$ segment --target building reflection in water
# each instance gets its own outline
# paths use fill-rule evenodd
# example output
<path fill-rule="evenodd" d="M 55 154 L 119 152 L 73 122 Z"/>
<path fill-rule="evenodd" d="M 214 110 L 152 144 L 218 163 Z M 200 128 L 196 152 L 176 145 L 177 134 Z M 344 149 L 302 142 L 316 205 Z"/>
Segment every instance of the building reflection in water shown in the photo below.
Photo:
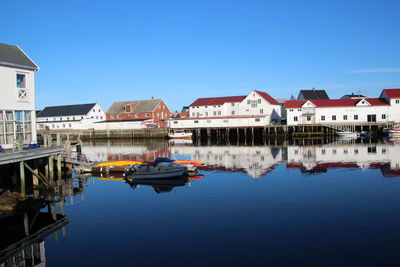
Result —
<path fill-rule="evenodd" d="M 198 169 L 203 170 L 227 172 L 240 172 L 245 173 L 254 179 L 258 179 L 267 175 L 278 165 L 285 164 L 286 168 L 297 169 L 306 174 L 314 174 L 328 171 L 329 169 L 338 168 L 380 169 L 384 177 L 393 177 L 400 176 L 400 144 L 391 140 L 383 142 L 373 143 L 366 142 L 358 143 L 354 140 L 338 140 L 332 143 L 313 145 L 290 145 L 286 144 L 266 146 L 194 146 L 190 144 L 186 145 L 162 142 L 152 143 L 121 142 L 89 143 L 83 146 L 82 150 L 92 160 L 102 161 L 113 160 L 154 160 L 157 156 L 187 159 L 205 162 L 205 165 Z"/>

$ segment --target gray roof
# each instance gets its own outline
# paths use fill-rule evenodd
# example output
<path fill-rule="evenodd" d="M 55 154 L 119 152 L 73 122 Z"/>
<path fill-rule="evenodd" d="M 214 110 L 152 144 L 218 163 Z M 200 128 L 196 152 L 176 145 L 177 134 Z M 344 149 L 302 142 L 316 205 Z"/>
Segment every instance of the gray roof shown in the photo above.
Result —
<path fill-rule="evenodd" d="M 352 93 L 351 95 L 349 94 L 350 95 L 345 95 L 341 97 L 341 99 L 345 99 L 356 98 L 364 98 L 365 96 L 360 94 L 356 94 Z"/>
<path fill-rule="evenodd" d="M 326 92 L 325 90 L 319 90 L 314 89 L 310 90 L 300 90 L 299 96 L 298 96 L 297 100 L 312 100 L 325 99 L 329 99 L 329 97 Z"/>
<path fill-rule="evenodd" d="M 39 68 L 22 50 L 22 49 L 17 46 L 0 43 L 0 65 L 11 67 L 19 68 L 37 71 Z"/>
<path fill-rule="evenodd" d="M 117 114 L 125 112 L 124 107 L 125 105 L 132 104 L 136 104 L 136 107 L 130 112 L 134 113 L 151 112 L 155 110 L 155 109 L 161 101 L 161 99 L 152 99 L 148 100 L 144 100 L 126 101 L 118 101 L 113 103 L 111 107 L 107 110 L 106 114 Z"/>
<path fill-rule="evenodd" d="M 47 107 L 42 110 L 37 116 L 38 118 L 43 117 L 57 117 L 62 116 L 81 115 L 85 115 L 97 104 L 95 103 L 91 103 L 89 104 L 83 104 L 71 105 L 57 106 Z"/>

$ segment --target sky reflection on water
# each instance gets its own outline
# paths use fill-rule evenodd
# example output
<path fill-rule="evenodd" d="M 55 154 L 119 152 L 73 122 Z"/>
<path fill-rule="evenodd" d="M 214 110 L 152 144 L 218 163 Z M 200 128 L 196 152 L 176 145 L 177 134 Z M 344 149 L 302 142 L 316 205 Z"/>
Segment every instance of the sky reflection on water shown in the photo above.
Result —
<path fill-rule="evenodd" d="M 54 242 L 51 237 L 46 238 L 46 256 L 48 266 L 95 265 L 181 266 L 252 265 L 258 266 L 351 265 L 363 266 L 372 265 L 399 264 L 396 246 L 400 240 L 400 209 L 397 204 L 400 199 L 400 181 L 399 177 L 400 145 L 382 142 L 375 144 L 340 143 L 314 146 L 260 147 L 212 146 L 205 147 L 187 146 L 170 146 L 166 143 L 150 144 L 86 144 L 81 148 L 88 158 L 99 161 L 167 156 L 205 161 L 206 165 L 199 171 L 204 177 L 192 180 L 182 186 L 173 187 L 164 193 L 158 193 L 152 185 L 140 185 L 132 189 L 130 185 L 122 181 L 103 180 L 94 178 L 83 194 L 83 200 L 76 204 L 66 206 L 65 212 L 69 220 L 66 236 L 61 237 L 59 242 Z"/>

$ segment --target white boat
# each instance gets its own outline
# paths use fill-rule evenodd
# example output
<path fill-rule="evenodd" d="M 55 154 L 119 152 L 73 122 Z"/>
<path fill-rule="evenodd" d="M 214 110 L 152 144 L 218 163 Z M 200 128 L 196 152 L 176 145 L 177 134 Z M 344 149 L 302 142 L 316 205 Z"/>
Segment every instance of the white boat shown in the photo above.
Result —
<path fill-rule="evenodd" d="M 356 132 L 344 131 L 340 131 L 342 132 L 337 132 L 337 135 L 340 137 L 355 138 L 359 137 L 360 135 L 360 134 Z"/>
<path fill-rule="evenodd" d="M 171 139 L 186 139 L 191 140 L 192 138 L 192 133 L 190 132 L 179 131 L 175 131 L 173 132 L 168 134 L 168 137 Z"/>

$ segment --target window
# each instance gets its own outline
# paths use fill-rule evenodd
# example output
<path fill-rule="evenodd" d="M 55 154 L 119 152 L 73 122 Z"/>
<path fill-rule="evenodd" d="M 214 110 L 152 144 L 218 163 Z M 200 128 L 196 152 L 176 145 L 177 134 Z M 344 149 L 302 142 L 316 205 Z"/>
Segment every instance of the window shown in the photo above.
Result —
<path fill-rule="evenodd" d="M 120 114 L 119 113 L 118 118 L 122 118 L 122 115 Z M 93 117 L 92 116 L 92 118 L 93 118 Z"/>
<path fill-rule="evenodd" d="M 65 124 L 63 124 L 62 127 L 65 128 Z"/>
<path fill-rule="evenodd" d="M 196 115 L 198 116 L 196 117 L 200 117 L 200 113 L 198 111 Z M 146 114 L 147 114 L 147 113 L 146 112 Z"/>
<path fill-rule="evenodd" d="M 98 112 L 101 112 L 100 108 L 99 110 L 98 108 Z"/>
<path fill-rule="evenodd" d="M 292 112 L 294 110 L 292 109 L 288 110 Z"/>
<path fill-rule="evenodd" d="M 213 113 L 213 114 L 215 117 L 217 113 L 216 112 L 215 110 Z"/>
<path fill-rule="evenodd" d="M 343 120 L 347 120 L 348 116 L 347 118 L 347 115 L 343 115 Z"/>
<path fill-rule="evenodd" d="M 382 114 L 382 119 L 386 119 L 386 114 Z"/>
<path fill-rule="evenodd" d="M 228 123 L 230 121 L 226 120 L 223 120 L 223 123 Z"/>
<path fill-rule="evenodd" d="M 205 116 L 208 116 L 208 112 L 205 112 Z"/>
<path fill-rule="evenodd" d="M 332 152 L 332 154 L 336 154 L 337 153 L 336 149 L 333 149 Z"/>
<path fill-rule="evenodd" d="M 114 119 L 115 118 L 114 115 L 111 115 L 111 118 Z"/>
<path fill-rule="evenodd" d="M 67 117 L 67 120 L 69 120 L 69 117 Z"/>
<path fill-rule="evenodd" d="M 370 146 L 372 147 L 368 147 L 368 154 L 376 154 L 376 146 Z"/>
<path fill-rule="evenodd" d="M 343 154 L 348 154 L 348 150 L 346 149 L 345 148 L 343 152 L 345 153 Z"/>
<path fill-rule="evenodd" d="M 260 118 L 255 118 L 255 122 L 260 122 Z"/>
<path fill-rule="evenodd" d="M 382 154 L 386 154 L 386 149 L 384 148 L 382 148 Z"/>
<path fill-rule="evenodd" d="M 260 114 L 263 114 L 263 109 L 260 109 Z"/>
<path fill-rule="evenodd" d="M 23 74 L 17 74 L 16 78 L 17 80 L 17 88 L 26 88 L 26 76 Z"/>
<path fill-rule="evenodd" d="M 179 121 L 174 121 L 174 124 L 177 124 L 178 122 Z"/>
<path fill-rule="evenodd" d="M 138 118 L 140 117 L 140 114 L 135 114 L 135 117 Z M 194 114 L 194 113 L 193 112 L 193 114 Z"/>
<path fill-rule="evenodd" d="M 307 116 L 307 121 L 311 121 L 311 116 Z"/>
<path fill-rule="evenodd" d="M 234 106 L 234 103 L 231 103 L 231 106 Z"/>
<path fill-rule="evenodd" d="M 302 109 L 298 109 L 298 111 L 302 111 Z"/>
<path fill-rule="evenodd" d="M 358 120 L 358 115 L 354 115 L 354 120 Z"/>
<path fill-rule="evenodd" d="M 194 123 L 198 123 L 198 120 L 195 120 Z"/>
<path fill-rule="evenodd" d="M 192 115 L 192 117 L 195 117 L 195 112 L 193 112 Z"/>
<path fill-rule="evenodd" d="M 298 117 L 296 116 L 295 115 L 293 119 L 295 120 L 293 121 L 298 121 Z"/>
<path fill-rule="evenodd" d="M 367 121 L 370 122 L 376 122 L 376 114 L 371 114 L 367 115 Z"/>
<path fill-rule="evenodd" d="M 231 114 L 234 115 L 235 115 L 235 111 L 232 111 Z"/>
<path fill-rule="evenodd" d="M 323 116 L 325 115 L 321 116 L 321 120 L 324 121 L 325 121 L 325 116 Z"/>
<path fill-rule="evenodd" d="M 400 100 L 398 99 L 394 101 L 396 102 L 394 103 L 399 104 L 400 102 Z"/>
<path fill-rule="evenodd" d="M 258 99 L 258 104 L 261 104 L 261 99 Z"/>
<path fill-rule="evenodd" d="M 218 111 L 218 115 L 221 115 L 221 111 Z"/>
<path fill-rule="evenodd" d="M 332 120 L 336 120 L 336 115 L 332 115 Z"/>
<path fill-rule="evenodd" d="M 208 106 L 205 106 L 206 109 Z"/>
<path fill-rule="evenodd" d="M 59 118 L 60 122 L 62 119 L 63 118 Z"/>
<path fill-rule="evenodd" d="M 249 100 L 247 100 L 247 104 L 251 104 L 251 101 Z"/>
<path fill-rule="evenodd" d="M 358 153 L 358 149 L 354 149 L 354 154 L 357 155 Z"/>
<path fill-rule="evenodd" d="M 207 123 L 211 123 L 211 120 L 207 120 Z"/>
<path fill-rule="evenodd" d="M 321 152 L 321 154 L 325 155 L 326 154 L 326 150 L 324 149 L 322 149 Z"/>

